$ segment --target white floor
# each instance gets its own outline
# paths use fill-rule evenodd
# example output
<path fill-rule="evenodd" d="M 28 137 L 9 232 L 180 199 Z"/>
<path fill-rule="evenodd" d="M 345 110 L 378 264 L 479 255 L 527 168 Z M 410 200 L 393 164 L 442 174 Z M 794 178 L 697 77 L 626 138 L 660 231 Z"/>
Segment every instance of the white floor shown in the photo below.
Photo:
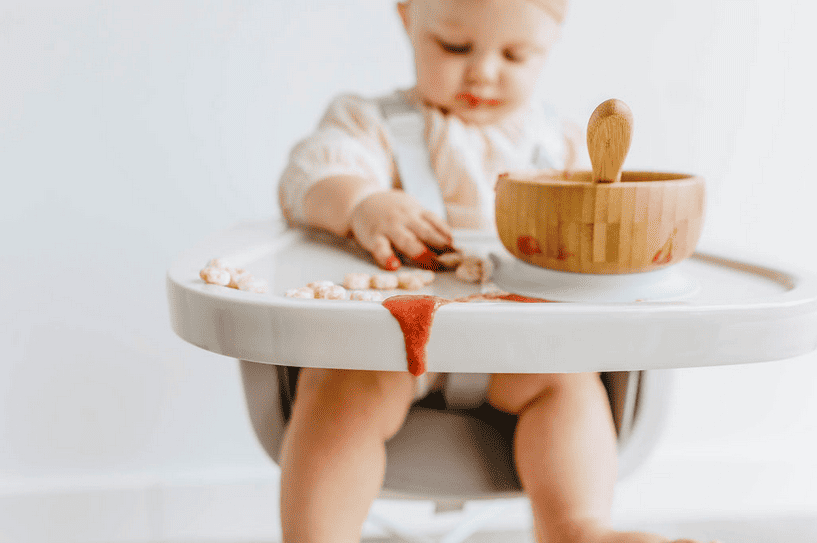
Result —
<path fill-rule="evenodd" d="M 817 514 L 813 515 L 741 516 L 714 517 L 674 522 L 654 522 L 616 523 L 616 528 L 652 532 L 673 539 L 691 539 L 703 542 L 717 541 L 723 543 L 817 543 Z M 520 527 L 516 529 L 488 530 L 471 536 L 465 543 L 535 543 L 531 531 L 528 527 Z M 418 531 L 417 536 L 430 536 L 429 541 L 437 541 L 445 535 L 447 527 L 442 530 Z M 364 543 L 395 543 L 403 539 L 374 536 L 365 538 Z"/>
<path fill-rule="evenodd" d="M 107 487 L 76 489 L 74 484 L 60 493 L 50 489 L 0 494 L 0 543 L 55 543 L 67 541 L 86 543 L 278 543 L 281 529 L 277 517 L 277 478 L 248 478 L 242 482 L 227 477 L 221 482 L 215 480 L 151 486 L 136 483 L 115 491 Z M 814 490 L 817 468 L 803 462 L 774 464 L 729 460 L 673 461 L 665 457 L 649 460 L 643 468 L 619 484 L 613 512 L 614 525 L 619 528 L 649 530 L 674 538 L 689 537 L 706 542 L 716 539 L 726 543 L 817 543 L 817 494 Z M 379 515 L 391 515 L 407 525 L 412 536 L 439 535 L 454 526 L 462 513 L 445 513 L 434 517 L 432 503 L 378 500 L 373 508 Z M 525 500 L 515 500 L 510 509 L 487 526 L 484 533 L 470 538 L 467 543 L 531 543 L 529 509 Z M 387 541 L 384 533 L 368 522 L 364 531 L 365 542 L 376 543 Z M 470 512 L 486 506 L 478 502 L 466 505 Z"/>
<path fill-rule="evenodd" d="M 248 477 L 242 481 L 231 475 L 218 480 L 156 484 L 135 481 L 116 490 L 106 485 L 81 489 L 69 483 L 61 493 L 50 487 L 35 491 L 0 493 L 0 543 L 55 543 L 67 541 L 88 543 L 277 543 L 279 536 L 277 477 L 268 472 L 266 477 Z M 618 485 L 612 517 L 616 528 L 651 530 L 669 537 L 691 537 L 706 542 L 716 539 L 726 543 L 817 543 L 817 468 L 813 460 L 801 459 L 797 462 L 760 462 L 730 458 L 673 459 L 665 454 L 648 460 L 643 467 Z M 434 517 L 432 503 L 378 500 L 373 507 L 378 514 L 396 518 L 409 527 L 409 532 L 417 536 L 442 534 L 453 526 L 461 513 L 447 513 Z M 487 533 L 472 537 L 467 543 L 530 543 L 530 512 L 525 500 L 516 500 L 512 508 L 485 527 Z M 366 542 L 382 542 L 387 535 L 368 522 L 363 532 Z M 480 503 L 468 503 L 471 511 L 485 506 Z"/>
<path fill-rule="evenodd" d="M 814 543 L 817 539 L 817 516 L 813 517 L 791 517 L 744 519 L 716 519 L 686 522 L 639 525 L 638 528 L 654 532 L 673 538 L 690 538 L 705 542 L 711 541 L 716 539 L 724 543 Z M 497 531 L 487 532 L 472 536 L 466 543 L 535 543 L 529 531 L 513 530 L 515 531 Z M 365 539 L 365 543 L 392 543 L 393 540 L 379 538 Z"/>

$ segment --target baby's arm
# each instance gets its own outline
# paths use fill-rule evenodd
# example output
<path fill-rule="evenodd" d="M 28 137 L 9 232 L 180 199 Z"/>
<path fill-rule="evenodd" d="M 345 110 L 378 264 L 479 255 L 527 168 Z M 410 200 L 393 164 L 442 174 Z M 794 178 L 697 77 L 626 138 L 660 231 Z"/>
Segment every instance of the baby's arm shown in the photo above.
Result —
<path fill-rule="evenodd" d="M 330 231 L 340 236 L 353 235 L 361 246 L 371 253 L 377 264 L 386 269 L 396 269 L 400 265 L 394 249 L 412 259 L 417 259 L 429 251 L 428 246 L 439 249 L 450 247 L 452 240 L 450 228 L 444 221 L 433 213 L 424 209 L 415 198 L 400 190 L 386 190 L 362 178 L 351 176 L 336 176 L 319 181 L 307 192 L 304 202 L 304 212 L 307 222 Z"/>

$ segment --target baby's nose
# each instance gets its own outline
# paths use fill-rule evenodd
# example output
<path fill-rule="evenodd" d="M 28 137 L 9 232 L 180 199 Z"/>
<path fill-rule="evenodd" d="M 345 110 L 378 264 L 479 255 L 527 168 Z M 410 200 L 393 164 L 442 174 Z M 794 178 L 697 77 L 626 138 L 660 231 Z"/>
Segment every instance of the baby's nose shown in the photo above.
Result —
<path fill-rule="evenodd" d="M 485 54 L 474 57 L 468 66 L 467 76 L 470 83 L 486 83 L 495 81 L 498 77 L 499 63 L 492 55 Z"/>

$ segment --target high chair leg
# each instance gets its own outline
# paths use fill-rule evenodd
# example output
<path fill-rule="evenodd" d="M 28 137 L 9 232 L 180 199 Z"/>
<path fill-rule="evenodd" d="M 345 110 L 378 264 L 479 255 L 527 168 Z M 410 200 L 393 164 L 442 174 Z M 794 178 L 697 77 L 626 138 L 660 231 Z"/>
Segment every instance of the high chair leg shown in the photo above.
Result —
<path fill-rule="evenodd" d="M 401 524 L 387 517 L 370 510 L 367 521 L 372 523 L 382 530 L 385 531 L 393 541 L 396 537 L 396 542 L 405 543 L 435 543 L 433 539 L 423 536 L 417 536 L 412 534 Z"/>
<path fill-rule="evenodd" d="M 466 512 L 465 518 L 451 531 L 442 538 L 439 543 L 461 543 L 474 534 L 478 532 L 489 522 L 500 516 L 511 508 L 512 504 L 508 502 L 500 503 L 494 502 L 487 508 Z"/>
<path fill-rule="evenodd" d="M 464 510 L 463 518 L 458 522 L 457 526 L 438 539 L 425 536 L 418 536 L 410 533 L 403 525 L 375 512 L 370 511 L 368 520 L 386 532 L 391 537 L 402 543 L 463 543 L 472 535 L 482 530 L 486 524 L 499 517 L 514 506 L 512 501 L 497 500 L 487 506 L 469 511 Z"/>

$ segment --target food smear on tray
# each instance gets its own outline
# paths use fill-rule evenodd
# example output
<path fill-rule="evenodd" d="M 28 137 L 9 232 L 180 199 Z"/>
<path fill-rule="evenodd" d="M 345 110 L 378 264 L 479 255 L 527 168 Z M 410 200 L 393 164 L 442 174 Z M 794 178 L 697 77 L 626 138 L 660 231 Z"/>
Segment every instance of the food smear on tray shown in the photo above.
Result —
<path fill-rule="evenodd" d="M 493 293 L 476 294 L 451 300 L 437 296 L 425 295 L 398 295 L 392 296 L 383 301 L 382 305 L 387 308 L 398 322 L 404 337 L 407 365 L 407 369 L 412 375 L 419 376 L 425 372 L 427 358 L 426 347 L 428 343 L 435 313 L 440 306 L 451 303 L 461 303 L 487 301 L 504 301 L 524 303 L 558 303 L 551 300 L 540 298 L 533 298 L 505 292 L 491 292 Z"/>
<path fill-rule="evenodd" d="M 437 296 L 421 295 L 396 295 L 386 299 L 383 304 L 397 320 L 403 333 L 404 338 L 408 370 L 412 375 L 418 376 L 423 374 L 426 370 L 426 346 L 429 340 L 432 322 L 437 308 L 452 301 Z"/>

